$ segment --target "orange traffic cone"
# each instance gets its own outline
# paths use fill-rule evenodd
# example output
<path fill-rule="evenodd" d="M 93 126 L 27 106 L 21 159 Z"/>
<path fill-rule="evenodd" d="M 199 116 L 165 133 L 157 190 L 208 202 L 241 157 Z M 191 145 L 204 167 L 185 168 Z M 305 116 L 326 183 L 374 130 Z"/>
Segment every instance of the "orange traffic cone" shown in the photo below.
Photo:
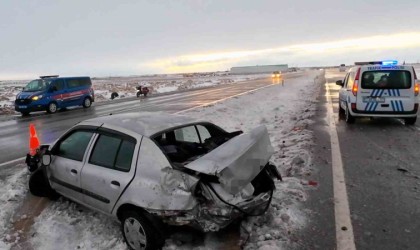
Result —
<path fill-rule="evenodd" d="M 35 156 L 37 152 L 38 147 L 39 149 L 40 144 L 36 131 L 35 126 L 31 123 L 29 127 L 29 153 L 31 156 Z"/>

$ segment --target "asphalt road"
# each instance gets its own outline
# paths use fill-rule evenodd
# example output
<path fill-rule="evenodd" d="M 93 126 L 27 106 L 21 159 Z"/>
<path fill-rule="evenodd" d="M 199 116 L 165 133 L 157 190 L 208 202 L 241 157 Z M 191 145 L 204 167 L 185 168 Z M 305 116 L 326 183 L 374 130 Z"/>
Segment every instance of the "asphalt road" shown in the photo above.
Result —
<path fill-rule="evenodd" d="M 369 118 L 357 119 L 355 124 L 348 125 L 338 117 L 338 93 L 339 87 L 335 85 L 335 81 L 343 78 L 345 74 L 334 73 L 327 81 L 332 103 L 338 138 L 344 173 L 355 245 L 357 249 L 420 249 L 420 207 L 420 122 L 412 126 L 406 126 L 399 119 L 383 118 Z M 330 138 L 327 129 L 329 123 L 327 113 L 326 93 L 325 89 L 321 94 L 317 110 L 316 122 L 312 126 L 315 138 L 315 146 L 313 150 L 313 178 L 319 181 L 319 188 L 311 191 L 309 199 L 305 206 L 311 213 L 309 225 L 303 234 L 305 241 L 303 249 L 336 249 L 336 241 L 334 217 L 334 209 L 333 178 L 332 170 L 334 167 L 331 161 L 331 149 Z"/>
<path fill-rule="evenodd" d="M 90 118 L 112 114 L 128 112 L 153 111 L 161 111 L 170 113 L 174 113 L 190 109 L 199 106 L 213 103 L 217 101 L 264 87 L 279 82 L 266 77 L 265 79 L 253 80 L 207 88 L 156 96 L 151 95 L 146 98 L 129 98 L 99 103 L 95 103 L 91 108 L 87 109 L 79 108 L 53 114 L 47 114 L 44 112 L 34 114 L 29 117 L 11 116 L 6 116 L 0 117 L 0 164 L 24 157 L 28 151 L 29 123 L 35 124 L 41 143 L 50 143 L 54 141 L 64 132 L 76 123 Z M 300 72 L 296 73 L 289 73 L 284 75 L 285 80 L 301 76 L 303 73 Z"/>

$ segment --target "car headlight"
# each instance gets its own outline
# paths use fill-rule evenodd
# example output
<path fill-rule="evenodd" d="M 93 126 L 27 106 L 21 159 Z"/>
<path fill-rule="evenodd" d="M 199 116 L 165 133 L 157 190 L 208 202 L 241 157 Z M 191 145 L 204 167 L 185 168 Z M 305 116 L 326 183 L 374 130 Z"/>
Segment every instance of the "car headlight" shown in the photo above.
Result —
<path fill-rule="evenodd" d="M 41 99 L 42 97 L 42 95 L 38 95 L 40 96 L 35 96 L 31 98 L 31 99 L 35 101 Z"/>

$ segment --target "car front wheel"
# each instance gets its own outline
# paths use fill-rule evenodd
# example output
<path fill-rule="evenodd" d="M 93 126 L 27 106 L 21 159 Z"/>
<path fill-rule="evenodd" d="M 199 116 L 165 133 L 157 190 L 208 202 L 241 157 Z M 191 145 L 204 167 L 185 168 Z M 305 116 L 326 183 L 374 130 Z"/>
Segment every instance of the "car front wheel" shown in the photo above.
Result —
<path fill-rule="evenodd" d="M 133 210 L 129 210 L 123 213 L 121 221 L 122 231 L 124 238 L 129 248 L 133 250 L 150 250 L 159 249 L 161 240 L 159 237 L 160 233 L 156 231 L 149 221 L 142 216 L 139 212 Z"/>

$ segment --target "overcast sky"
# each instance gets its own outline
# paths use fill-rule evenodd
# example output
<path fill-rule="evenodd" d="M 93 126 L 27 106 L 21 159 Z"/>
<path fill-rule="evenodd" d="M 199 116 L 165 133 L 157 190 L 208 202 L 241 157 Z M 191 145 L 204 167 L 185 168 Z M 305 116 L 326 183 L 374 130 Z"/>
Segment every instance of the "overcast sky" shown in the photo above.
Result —
<path fill-rule="evenodd" d="M 45 74 L 105 76 L 224 70 L 234 66 L 264 64 L 278 64 L 287 63 L 292 66 L 333 65 L 361 60 L 395 59 L 416 62 L 420 60 L 420 0 L 380 1 L 359 0 L 345 1 L 338 0 L 296 1 L 275 0 L 271 1 L 255 0 L 230 1 L 224 0 L 171 0 L 124 1 L 92 0 L 53 1 L 1 0 L 0 5 L 0 79 L 29 79 Z"/>

